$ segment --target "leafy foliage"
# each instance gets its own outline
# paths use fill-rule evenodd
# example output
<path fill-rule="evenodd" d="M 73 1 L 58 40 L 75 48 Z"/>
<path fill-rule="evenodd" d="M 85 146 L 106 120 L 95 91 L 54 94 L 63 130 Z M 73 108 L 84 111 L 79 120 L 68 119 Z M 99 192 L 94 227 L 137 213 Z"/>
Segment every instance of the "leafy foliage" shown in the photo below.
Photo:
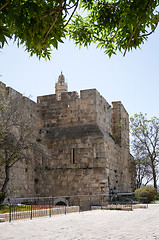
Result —
<path fill-rule="evenodd" d="M 155 198 L 155 200 L 159 201 L 159 194 L 158 192 Z"/>
<path fill-rule="evenodd" d="M 156 196 L 157 192 L 156 188 L 155 188 L 148 186 L 144 186 L 140 188 L 135 190 L 135 196 L 138 197 L 147 197 L 148 204 L 149 203 L 151 203 L 149 202 L 154 201 Z"/>
<path fill-rule="evenodd" d="M 130 126 L 132 137 L 132 149 L 135 160 L 136 161 L 137 173 L 138 186 L 140 187 L 144 178 L 148 179 L 147 180 L 147 183 L 153 179 L 154 183 L 154 187 L 157 188 L 157 179 L 159 160 L 159 119 L 156 117 L 154 117 L 149 120 L 147 118 L 147 114 L 143 115 L 142 113 L 138 114 L 135 114 L 134 117 L 130 119 L 131 121 Z"/>
<path fill-rule="evenodd" d="M 18 45 L 22 44 L 31 55 L 35 54 L 40 58 L 50 58 L 50 52 L 52 47 L 57 49 L 59 43 L 63 43 L 64 39 L 68 36 L 73 39 L 76 45 L 89 47 L 88 46 L 93 43 L 97 43 L 97 47 L 104 49 L 104 52 L 110 56 L 118 51 L 120 51 L 126 54 L 127 50 L 131 50 L 140 46 L 155 30 L 158 24 L 159 19 L 159 15 L 157 8 L 159 4 L 159 0 L 19 0 L 0 0 L 0 48 L 3 48 L 8 41 L 8 39 L 14 39 Z"/>

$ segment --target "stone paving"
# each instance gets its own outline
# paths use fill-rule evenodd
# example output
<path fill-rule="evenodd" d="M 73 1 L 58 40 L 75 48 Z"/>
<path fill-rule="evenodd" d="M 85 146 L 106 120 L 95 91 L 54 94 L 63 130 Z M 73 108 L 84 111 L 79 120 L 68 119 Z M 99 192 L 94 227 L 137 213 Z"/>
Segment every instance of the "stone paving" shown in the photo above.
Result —
<path fill-rule="evenodd" d="M 57 215 L 50 218 L 49 217 L 41 218 L 36 218 L 32 220 L 19 220 L 11 222 L 0 223 L 0 240 L 44 240 L 102 240 L 112 239 L 133 240 L 159 240 L 159 204 L 150 204 L 148 209 L 136 209 L 133 211 L 100 210 L 91 211 L 78 213 L 72 213 L 65 215 Z"/>

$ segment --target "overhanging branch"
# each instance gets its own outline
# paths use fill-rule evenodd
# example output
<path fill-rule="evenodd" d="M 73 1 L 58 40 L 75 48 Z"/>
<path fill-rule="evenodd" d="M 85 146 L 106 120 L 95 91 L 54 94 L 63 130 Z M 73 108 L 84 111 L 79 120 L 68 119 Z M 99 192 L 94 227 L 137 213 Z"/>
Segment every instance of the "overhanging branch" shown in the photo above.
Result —
<path fill-rule="evenodd" d="M 110 41 L 111 44 L 114 40 L 117 34 L 120 27 L 120 21 L 117 27 L 117 29 L 113 37 Z"/>
<path fill-rule="evenodd" d="M 64 26 L 65 27 L 66 27 L 72 18 L 78 6 L 79 0 L 78 0 L 76 4 L 75 3 L 75 7 L 70 17 Z"/>
<path fill-rule="evenodd" d="M 140 21 L 138 21 L 136 25 L 130 38 L 127 45 L 123 55 L 125 57 L 127 50 L 134 35 L 140 23 Z"/>
<path fill-rule="evenodd" d="M 156 24 L 154 29 L 149 33 L 138 36 L 140 37 L 146 37 L 152 34 L 156 29 L 158 25 L 159 19 L 158 22 Z"/>
<path fill-rule="evenodd" d="M 46 42 L 45 41 L 50 32 L 54 26 L 62 9 L 62 5 L 64 1 L 65 0 L 62 0 L 60 4 L 58 9 L 60 10 L 57 12 L 57 13 L 53 23 L 52 24 L 46 34 L 43 40 L 42 41 L 42 42 Z"/>
<path fill-rule="evenodd" d="M 5 7 L 12 1 L 9 0 L 7 1 L 6 2 L 0 9 L 0 11 Z"/>

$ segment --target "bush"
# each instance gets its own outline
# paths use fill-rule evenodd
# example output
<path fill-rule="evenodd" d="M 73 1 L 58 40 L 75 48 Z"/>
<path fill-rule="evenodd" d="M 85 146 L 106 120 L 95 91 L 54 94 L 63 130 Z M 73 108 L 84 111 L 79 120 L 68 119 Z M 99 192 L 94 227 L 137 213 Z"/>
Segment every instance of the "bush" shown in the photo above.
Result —
<path fill-rule="evenodd" d="M 155 198 L 155 200 L 159 200 L 159 194 L 158 192 Z"/>
<path fill-rule="evenodd" d="M 135 190 L 135 197 L 138 197 L 136 198 L 141 197 L 141 198 L 143 197 L 147 197 L 147 202 L 150 203 L 152 201 L 154 201 L 157 193 L 157 190 L 155 188 L 148 186 L 144 186 L 140 188 Z"/>

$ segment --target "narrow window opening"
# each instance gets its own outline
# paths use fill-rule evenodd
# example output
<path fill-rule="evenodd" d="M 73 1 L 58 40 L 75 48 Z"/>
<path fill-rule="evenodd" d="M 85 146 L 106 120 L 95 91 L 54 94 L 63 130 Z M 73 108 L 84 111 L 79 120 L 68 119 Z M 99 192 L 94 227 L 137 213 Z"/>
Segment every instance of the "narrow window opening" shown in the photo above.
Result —
<path fill-rule="evenodd" d="M 110 184 L 110 179 L 108 175 L 108 187 Z"/>
<path fill-rule="evenodd" d="M 73 147 L 72 151 L 73 149 L 72 154 L 73 155 L 72 158 L 73 156 L 72 162 L 73 160 L 73 164 L 75 164 L 75 149 Z"/>
<path fill-rule="evenodd" d="M 75 149 L 73 147 L 71 150 L 71 161 L 74 165 L 76 163 L 75 160 Z"/>

